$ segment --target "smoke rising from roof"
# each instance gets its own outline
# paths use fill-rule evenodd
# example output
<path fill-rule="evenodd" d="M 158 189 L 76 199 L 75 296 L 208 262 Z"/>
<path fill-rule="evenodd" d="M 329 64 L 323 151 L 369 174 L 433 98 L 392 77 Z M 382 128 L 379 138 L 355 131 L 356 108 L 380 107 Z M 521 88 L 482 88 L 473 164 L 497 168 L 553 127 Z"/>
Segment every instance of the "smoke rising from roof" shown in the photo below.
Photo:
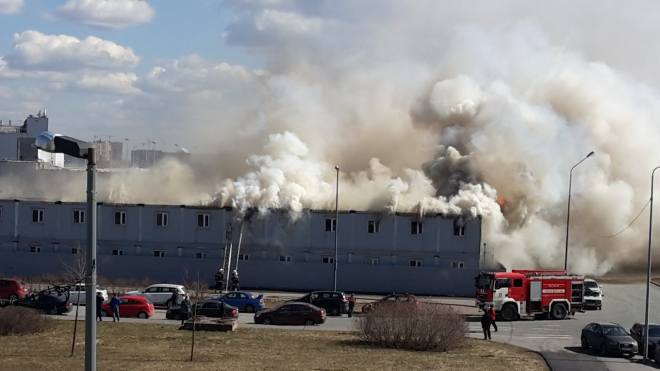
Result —
<path fill-rule="evenodd" d="M 625 228 L 649 199 L 648 172 L 660 162 L 656 149 L 659 138 L 660 100 L 657 93 L 609 67 L 555 43 L 533 22 L 503 27 L 445 25 L 429 16 L 436 7 L 409 4 L 374 7 L 374 20 L 357 26 L 349 15 L 310 2 L 228 2 L 249 14 L 233 23 L 225 33 L 226 42 L 264 56 L 269 67 L 253 72 L 238 66 L 223 65 L 219 70 L 204 66 L 202 75 L 230 88 L 226 91 L 198 91 L 192 76 L 187 80 L 194 89 L 182 93 L 219 101 L 223 119 L 212 108 L 196 107 L 195 119 L 205 123 L 192 129 L 202 141 L 213 142 L 220 148 L 189 165 L 166 161 L 151 171 L 111 176 L 101 182 L 100 198 L 116 202 L 214 204 L 239 208 L 287 209 L 294 219 L 304 208 L 334 209 L 336 165 L 339 165 L 340 208 L 384 212 L 448 213 L 484 217 L 482 240 L 495 248 L 496 258 L 509 268 L 560 268 L 563 261 L 569 169 L 593 150 L 596 154 L 573 171 L 573 202 L 569 263 L 572 271 L 595 275 L 638 265 L 643 258 L 648 227 L 640 220 L 616 238 L 601 239 L 588 231 L 610 234 Z M 2 198 L 30 196 L 66 200 L 84 200 L 84 176 L 65 188 L 52 180 L 48 186 L 24 186 L 25 177 L 3 178 Z M 143 84 L 165 86 L 193 73 L 175 75 L 183 63 L 150 74 Z M 398 13 L 419 15 L 419 23 L 412 24 Z M 205 63 L 196 59 L 188 61 L 187 70 Z M 365 5 L 343 5 L 351 10 Z"/>

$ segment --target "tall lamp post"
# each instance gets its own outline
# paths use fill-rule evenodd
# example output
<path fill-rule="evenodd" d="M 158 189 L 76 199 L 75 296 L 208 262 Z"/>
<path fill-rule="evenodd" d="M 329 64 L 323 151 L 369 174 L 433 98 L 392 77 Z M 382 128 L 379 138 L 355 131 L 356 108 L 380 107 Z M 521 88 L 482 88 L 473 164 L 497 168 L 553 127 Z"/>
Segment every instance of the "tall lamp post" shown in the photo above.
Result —
<path fill-rule="evenodd" d="M 52 153 L 61 153 L 81 159 L 87 159 L 87 230 L 86 273 L 86 302 L 85 341 L 85 371 L 96 371 L 96 283 L 97 279 L 96 266 L 97 243 L 96 226 L 97 215 L 96 200 L 96 152 L 94 144 L 51 132 L 45 132 L 38 135 L 33 146 L 38 149 Z"/>
<path fill-rule="evenodd" d="M 339 179 L 339 166 L 335 166 L 336 172 L 336 199 L 335 222 L 335 240 L 334 263 L 334 274 L 333 287 L 333 291 L 337 291 L 337 280 L 338 258 L 338 201 Z"/>
<path fill-rule="evenodd" d="M 652 253 L 652 233 L 653 211 L 653 200 L 654 174 L 656 170 L 660 168 L 660 165 L 652 170 L 651 185 L 650 210 L 649 227 L 649 233 L 647 271 L 646 299 L 645 316 L 644 345 L 644 353 L 643 361 L 647 363 L 648 357 L 648 344 L 649 322 L 650 293 L 651 275 L 651 271 L 652 265 L 651 261 Z"/>
<path fill-rule="evenodd" d="M 569 182 L 568 210 L 567 213 L 566 233 L 565 248 L 565 254 L 564 271 L 567 271 L 568 249 L 569 233 L 570 213 L 571 201 L 572 179 L 572 173 L 573 169 L 588 158 L 595 154 L 592 150 L 588 155 L 572 167 L 570 171 Z"/>

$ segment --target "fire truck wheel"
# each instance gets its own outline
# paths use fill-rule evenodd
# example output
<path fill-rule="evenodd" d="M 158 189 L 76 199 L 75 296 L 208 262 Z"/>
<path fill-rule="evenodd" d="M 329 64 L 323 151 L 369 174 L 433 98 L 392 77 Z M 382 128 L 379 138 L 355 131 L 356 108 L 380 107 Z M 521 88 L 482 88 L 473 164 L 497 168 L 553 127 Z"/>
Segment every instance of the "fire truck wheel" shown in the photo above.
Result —
<path fill-rule="evenodd" d="M 567 314 L 567 309 L 565 304 L 561 303 L 556 303 L 558 304 L 553 305 L 551 313 L 552 318 L 556 320 L 560 320 L 566 318 Z"/>
<path fill-rule="evenodd" d="M 501 316 L 504 321 L 511 321 L 515 320 L 517 316 L 517 312 L 515 307 L 511 304 L 505 304 L 501 311 Z"/>

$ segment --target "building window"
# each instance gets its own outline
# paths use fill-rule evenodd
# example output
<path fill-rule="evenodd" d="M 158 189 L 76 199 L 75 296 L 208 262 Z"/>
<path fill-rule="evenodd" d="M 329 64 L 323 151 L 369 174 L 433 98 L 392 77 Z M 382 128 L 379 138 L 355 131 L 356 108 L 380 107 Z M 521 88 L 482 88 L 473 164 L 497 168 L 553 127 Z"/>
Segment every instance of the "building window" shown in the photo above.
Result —
<path fill-rule="evenodd" d="M 455 222 L 454 221 L 454 225 L 453 232 L 454 236 L 464 236 L 465 234 L 465 227 L 464 225 L 460 225 Z"/>
<path fill-rule="evenodd" d="M 197 226 L 200 228 L 208 228 L 210 225 L 210 214 L 197 214 Z"/>
<path fill-rule="evenodd" d="M 126 212 L 122 211 L 116 211 L 114 214 L 114 224 L 117 225 L 126 225 Z"/>
<path fill-rule="evenodd" d="M 370 265 L 379 265 L 379 259 L 377 258 L 370 258 L 372 259 L 367 259 L 365 262 Z"/>
<path fill-rule="evenodd" d="M 332 264 L 334 263 L 334 258 L 330 257 L 323 257 L 322 260 L 323 263 Z"/>
<path fill-rule="evenodd" d="M 279 262 L 290 262 L 291 260 L 291 256 L 280 256 L 279 260 L 281 261 Z"/>
<path fill-rule="evenodd" d="M 238 260 L 249 260 L 250 256 L 249 254 L 239 254 L 238 256 Z"/>
<path fill-rule="evenodd" d="M 115 256 L 123 256 L 123 250 L 115 249 L 112 250 L 112 255 Z"/>
<path fill-rule="evenodd" d="M 73 210 L 73 220 L 74 224 L 84 224 L 85 222 L 85 211 L 83 210 Z"/>
<path fill-rule="evenodd" d="M 411 221 L 411 234 L 416 235 L 421 235 L 423 232 L 423 222 L 415 221 Z"/>
<path fill-rule="evenodd" d="M 422 261 L 420 260 L 410 260 L 409 265 L 409 266 L 414 267 L 421 267 L 422 265 Z"/>
<path fill-rule="evenodd" d="M 164 227 L 168 226 L 168 213 L 162 212 L 160 212 L 156 214 L 156 226 L 160 227 Z"/>
<path fill-rule="evenodd" d="M 336 230 L 336 219 L 328 218 L 326 218 L 325 221 L 325 231 L 328 232 L 332 232 Z"/>
<path fill-rule="evenodd" d="M 368 224 L 368 233 L 372 234 L 381 232 L 380 231 L 380 222 L 378 221 L 369 221 Z"/>
<path fill-rule="evenodd" d="M 457 268 L 461 269 L 464 268 L 464 262 L 454 261 L 453 261 L 451 266 L 453 267 L 451 268 Z"/>
<path fill-rule="evenodd" d="M 76 247 L 72 247 L 74 248 L 71 248 L 71 253 L 73 254 L 77 254 L 81 252 L 81 249 Z"/>
<path fill-rule="evenodd" d="M 162 250 L 154 250 L 153 253 L 154 257 L 165 257 L 166 252 Z"/>
<path fill-rule="evenodd" d="M 205 252 L 196 252 L 196 255 L 195 255 L 197 259 L 205 259 L 207 257 L 207 253 Z"/>
<path fill-rule="evenodd" d="M 32 209 L 32 222 L 35 223 L 43 223 L 44 219 L 44 210 L 42 209 Z"/>
<path fill-rule="evenodd" d="M 30 252 L 33 253 L 40 253 L 41 251 L 41 247 L 37 246 L 31 246 L 30 248 Z"/>

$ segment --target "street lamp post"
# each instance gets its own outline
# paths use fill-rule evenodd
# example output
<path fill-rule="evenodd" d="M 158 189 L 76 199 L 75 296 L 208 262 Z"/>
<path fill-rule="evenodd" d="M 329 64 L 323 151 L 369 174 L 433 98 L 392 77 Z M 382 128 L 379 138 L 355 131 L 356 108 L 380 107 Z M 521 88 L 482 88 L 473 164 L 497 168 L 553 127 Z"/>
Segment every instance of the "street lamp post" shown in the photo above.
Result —
<path fill-rule="evenodd" d="M 569 234 L 570 212 L 571 201 L 572 179 L 572 173 L 573 169 L 588 158 L 595 154 L 592 150 L 588 155 L 572 167 L 570 171 L 569 182 L 568 208 L 567 215 L 566 231 L 565 250 L 565 254 L 564 271 L 567 271 L 568 249 Z"/>
<path fill-rule="evenodd" d="M 652 170 L 651 185 L 650 210 L 649 225 L 649 232 L 647 271 L 646 299 L 645 316 L 644 345 L 643 361 L 646 362 L 648 361 L 648 344 L 649 322 L 650 293 L 651 276 L 652 262 L 651 264 L 652 250 L 652 233 L 653 211 L 653 200 L 654 174 L 656 170 L 660 168 L 660 165 Z"/>
<path fill-rule="evenodd" d="M 338 259 L 338 201 L 339 179 L 339 166 L 335 166 L 336 172 L 336 199 L 335 222 L 335 240 L 334 263 L 334 274 L 333 287 L 333 291 L 337 291 L 337 281 Z"/>
<path fill-rule="evenodd" d="M 85 371 L 96 371 L 96 288 L 97 274 L 96 270 L 97 238 L 96 222 L 97 218 L 96 195 L 96 150 L 93 144 L 51 132 L 45 132 L 38 135 L 33 146 L 41 150 L 52 153 L 60 153 L 87 160 L 87 230 L 86 273 L 86 307 L 85 336 Z"/>

